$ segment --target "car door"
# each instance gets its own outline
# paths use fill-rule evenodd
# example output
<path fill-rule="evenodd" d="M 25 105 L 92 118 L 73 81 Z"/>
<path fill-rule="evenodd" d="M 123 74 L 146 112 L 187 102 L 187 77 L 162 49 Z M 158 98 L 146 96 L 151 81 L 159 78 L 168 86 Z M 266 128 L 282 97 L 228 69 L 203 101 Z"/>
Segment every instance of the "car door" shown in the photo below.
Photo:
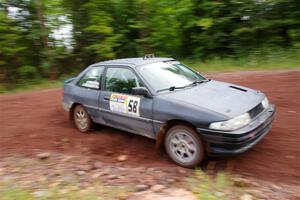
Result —
<path fill-rule="evenodd" d="M 107 66 L 103 81 L 103 90 L 100 95 L 100 104 L 101 114 L 105 123 L 110 126 L 115 127 L 127 131 L 142 135 L 147 137 L 154 138 L 153 130 L 152 117 L 152 99 L 142 96 L 132 95 L 131 89 L 135 87 L 145 87 L 141 80 L 134 71 L 134 70 L 129 67 L 123 66 Z"/>
<path fill-rule="evenodd" d="M 99 109 L 99 102 L 101 78 L 104 71 L 105 66 L 95 66 L 91 68 L 88 71 L 80 77 L 75 86 L 76 87 L 73 91 L 73 95 L 74 101 L 83 105 L 93 120 L 95 122 L 99 123 L 103 123 L 102 117 L 101 117 Z"/>

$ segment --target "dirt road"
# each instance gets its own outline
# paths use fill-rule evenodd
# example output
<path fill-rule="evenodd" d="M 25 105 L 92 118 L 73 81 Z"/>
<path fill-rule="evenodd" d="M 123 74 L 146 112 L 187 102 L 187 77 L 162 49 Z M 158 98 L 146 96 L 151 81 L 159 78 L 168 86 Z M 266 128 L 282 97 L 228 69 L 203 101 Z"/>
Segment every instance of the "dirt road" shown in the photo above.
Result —
<path fill-rule="evenodd" d="M 155 142 L 143 137 L 106 127 L 99 127 L 91 134 L 85 134 L 79 133 L 68 119 L 67 114 L 61 108 L 60 101 L 62 93 L 62 89 L 53 89 L 25 93 L 5 95 L 0 95 L 0 157 L 12 153 L 34 155 L 39 152 L 49 151 L 72 154 L 78 154 L 106 162 L 116 162 L 116 158 L 123 153 L 129 156 L 126 165 L 152 167 L 150 166 L 169 168 L 176 167 L 162 150 L 155 150 Z M 207 164 L 217 169 L 223 169 L 230 166 L 237 173 L 272 181 L 280 181 L 288 183 L 300 183 L 300 71 L 283 71 L 279 72 L 248 72 L 213 74 L 207 76 L 210 78 L 235 83 L 263 91 L 267 94 L 271 102 L 277 105 L 277 113 L 273 128 L 266 138 L 251 150 L 241 155 L 228 158 L 217 158 L 209 159 L 203 167 L 205 169 Z"/>

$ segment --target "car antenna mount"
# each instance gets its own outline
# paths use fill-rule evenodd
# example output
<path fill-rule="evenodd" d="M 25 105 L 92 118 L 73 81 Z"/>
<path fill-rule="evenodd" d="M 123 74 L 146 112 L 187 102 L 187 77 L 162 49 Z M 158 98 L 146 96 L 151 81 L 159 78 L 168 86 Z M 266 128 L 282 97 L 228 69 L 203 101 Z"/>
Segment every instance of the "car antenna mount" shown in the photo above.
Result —
<path fill-rule="evenodd" d="M 155 57 L 154 53 L 150 54 L 145 54 L 143 58 L 144 60 L 148 59 L 155 58 Z"/>

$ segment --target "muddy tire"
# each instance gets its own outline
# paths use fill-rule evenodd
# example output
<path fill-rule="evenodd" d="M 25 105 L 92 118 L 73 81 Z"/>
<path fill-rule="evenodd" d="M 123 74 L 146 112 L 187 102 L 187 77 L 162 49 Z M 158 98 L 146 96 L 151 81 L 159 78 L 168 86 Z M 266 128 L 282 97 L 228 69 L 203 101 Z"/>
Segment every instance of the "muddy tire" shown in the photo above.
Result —
<path fill-rule="evenodd" d="M 89 115 L 83 106 L 79 105 L 77 105 L 74 109 L 73 113 L 73 117 L 74 121 L 76 127 L 80 132 L 87 133 L 91 130 L 94 124 L 91 119 Z"/>
<path fill-rule="evenodd" d="M 204 147 L 201 139 L 193 129 L 187 126 L 181 125 L 176 125 L 168 130 L 166 135 L 165 142 L 165 148 L 168 154 L 173 161 L 179 165 L 184 167 L 191 168 L 192 168 L 200 164 L 204 159 L 205 155 L 204 151 Z"/>

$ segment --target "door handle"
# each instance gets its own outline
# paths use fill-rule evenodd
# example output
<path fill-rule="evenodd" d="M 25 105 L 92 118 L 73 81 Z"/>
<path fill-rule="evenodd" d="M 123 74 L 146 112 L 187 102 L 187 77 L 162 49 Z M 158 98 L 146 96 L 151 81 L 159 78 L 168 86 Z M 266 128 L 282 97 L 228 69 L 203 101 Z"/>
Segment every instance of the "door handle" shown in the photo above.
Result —
<path fill-rule="evenodd" d="M 110 100 L 110 96 L 104 96 L 104 100 L 108 100 L 106 101 Z"/>

